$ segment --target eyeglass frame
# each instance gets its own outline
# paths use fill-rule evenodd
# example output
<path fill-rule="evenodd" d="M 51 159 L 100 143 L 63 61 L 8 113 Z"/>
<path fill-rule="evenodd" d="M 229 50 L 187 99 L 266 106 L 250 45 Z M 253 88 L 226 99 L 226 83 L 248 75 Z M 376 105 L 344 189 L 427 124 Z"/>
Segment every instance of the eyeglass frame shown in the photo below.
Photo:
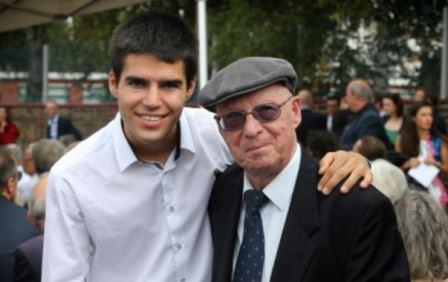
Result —
<path fill-rule="evenodd" d="M 279 104 L 275 103 L 267 103 L 261 104 L 254 106 L 250 112 L 246 112 L 241 110 L 234 111 L 227 113 L 223 116 L 215 115 L 214 118 L 216 121 L 218 125 L 218 127 L 224 131 L 229 132 L 235 132 L 241 130 L 244 126 L 246 122 L 246 116 L 250 114 L 259 122 L 263 124 L 272 122 L 278 119 L 281 115 L 281 108 L 289 102 L 294 96 L 290 96 L 288 99 L 283 102 Z M 242 123 L 242 125 L 235 129 L 225 129 L 222 124 L 221 126 L 221 121 L 224 122 L 223 119 L 227 116 L 235 113 L 239 113 L 243 114 L 244 119 Z M 263 107 L 265 106 L 270 106 L 278 112 L 275 117 L 274 119 L 268 121 L 261 118 L 255 109 L 258 108 Z"/>

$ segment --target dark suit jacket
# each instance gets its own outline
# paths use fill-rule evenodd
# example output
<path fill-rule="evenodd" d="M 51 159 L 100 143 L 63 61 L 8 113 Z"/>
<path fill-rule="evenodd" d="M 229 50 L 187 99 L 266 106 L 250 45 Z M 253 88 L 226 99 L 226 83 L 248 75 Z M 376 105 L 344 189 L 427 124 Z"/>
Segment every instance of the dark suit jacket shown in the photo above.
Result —
<path fill-rule="evenodd" d="M 372 105 L 367 104 L 364 108 L 359 111 L 354 115 L 354 119 L 348 124 L 346 126 L 342 134 L 341 139 L 341 148 L 345 150 L 351 150 L 356 141 L 366 135 L 372 135 L 376 137 L 383 142 L 388 150 L 393 150 L 394 148 L 386 134 L 383 124 L 383 121 L 376 110 Z"/>
<path fill-rule="evenodd" d="M 323 281 L 410 281 L 408 262 L 400 235 L 397 229 L 394 211 L 390 202 L 386 197 L 373 187 L 363 190 L 356 186 L 348 195 L 341 194 L 338 187 L 328 196 L 324 196 L 317 191 L 318 169 L 317 162 L 302 149 L 302 158 L 295 188 L 278 249 L 270 280 L 274 282 Z M 217 282 L 231 281 L 232 264 L 242 199 L 243 177 L 243 170 L 236 165 L 227 169 L 215 182 L 209 204 L 209 213 L 212 231 L 214 250 L 212 281 Z"/>
<path fill-rule="evenodd" d="M 30 239 L 19 246 L 14 252 L 14 256 L 15 260 L 14 265 L 14 282 L 40 282 L 41 280 L 42 257 L 43 249 L 43 235 L 41 235 Z"/>
<path fill-rule="evenodd" d="M 324 114 L 316 113 L 309 109 L 301 109 L 302 120 L 299 126 L 296 130 L 297 137 L 300 142 L 305 146 L 307 146 L 307 141 L 306 143 L 307 137 L 309 132 L 313 130 L 325 130 L 326 128 L 326 118 Z"/>
<path fill-rule="evenodd" d="M 39 235 L 39 232 L 31 225 L 27 219 L 25 209 L 16 205 L 13 203 L 8 201 L 2 197 L 0 197 L 0 224 L 1 228 L 0 243 L 0 281 L 5 282 L 12 281 L 14 259 L 13 252 L 16 247 L 23 242 L 35 236 Z"/>
<path fill-rule="evenodd" d="M 81 140 L 82 136 L 78 130 L 74 127 L 70 119 L 63 117 L 59 116 L 58 123 L 58 128 L 57 133 L 58 131 L 58 138 L 64 135 L 66 135 L 70 134 L 74 135 L 77 140 Z M 51 127 L 47 123 L 47 138 L 51 138 L 50 133 Z"/>

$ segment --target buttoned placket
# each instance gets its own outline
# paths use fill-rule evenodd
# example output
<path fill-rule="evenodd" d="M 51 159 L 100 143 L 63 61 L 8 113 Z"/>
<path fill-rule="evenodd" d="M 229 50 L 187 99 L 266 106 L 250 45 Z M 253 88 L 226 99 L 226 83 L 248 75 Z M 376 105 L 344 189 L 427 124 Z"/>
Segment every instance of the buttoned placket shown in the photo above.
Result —
<path fill-rule="evenodd" d="M 161 170 L 162 176 L 161 182 L 165 216 L 169 230 L 171 246 L 170 246 L 173 256 L 174 266 L 178 282 L 187 282 L 187 274 L 186 269 L 182 266 L 186 265 L 187 260 L 185 248 L 186 247 L 181 232 L 179 232 L 181 224 L 180 216 L 181 212 L 175 202 L 174 195 L 177 191 L 174 189 L 180 189 L 183 187 L 174 187 L 172 173 L 176 167 L 176 162 L 174 159 L 175 154 L 174 150 L 168 159 L 165 165 Z"/>

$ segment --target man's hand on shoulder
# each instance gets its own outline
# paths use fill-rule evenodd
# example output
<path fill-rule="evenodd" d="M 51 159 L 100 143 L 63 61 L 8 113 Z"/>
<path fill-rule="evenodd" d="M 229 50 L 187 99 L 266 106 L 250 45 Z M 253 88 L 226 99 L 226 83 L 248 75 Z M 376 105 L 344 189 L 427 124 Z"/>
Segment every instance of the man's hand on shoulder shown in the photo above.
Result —
<path fill-rule="evenodd" d="M 348 193 L 358 181 L 358 180 L 363 179 L 360 185 L 363 188 L 367 188 L 372 181 L 373 176 L 370 170 L 368 162 L 366 158 L 359 154 L 354 152 L 339 150 L 339 151 L 327 153 L 321 160 L 319 163 L 319 174 L 323 176 L 318 184 L 318 190 L 327 195 L 331 192 L 336 185 L 344 179 L 347 178 L 341 187 L 341 193 Z"/>

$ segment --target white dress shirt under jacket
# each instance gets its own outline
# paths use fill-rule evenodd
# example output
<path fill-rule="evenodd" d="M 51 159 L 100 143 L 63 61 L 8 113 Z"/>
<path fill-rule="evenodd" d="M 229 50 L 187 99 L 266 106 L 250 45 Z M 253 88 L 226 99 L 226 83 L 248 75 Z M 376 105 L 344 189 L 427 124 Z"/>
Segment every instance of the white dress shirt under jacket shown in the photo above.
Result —
<path fill-rule="evenodd" d="M 277 253 L 278 248 L 294 190 L 301 159 L 301 154 L 300 145 L 297 144 L 296 150 L 292 158 L 286 167 L 263 189 L 263 193 L 267 196 L 270 201 L 260 209 L 260 215 L 262 220 L 265 243 L 265 257 L 262 280 L 264 282 L 269 282 Z M 237 232 L 237 238 L 234 251 L 233 266 L 234 271 L 239 250 L 243 238 L 245 210 L 245 205 L 243 200 Z M 245 173 L 244 177 L 243 196 L 245 191 L 253 189 Z"/>
<path fill-rule="evenodd" d="M 119 115 L 105 127 L 67 153 L 54 167 L 50 174 L 46 201 L 47 209 L 44 244 L 43 281 L 49 282 L 62 281 L 88 281 L 103 282 L 176 281 L 207 282 L 211 280 L 212 242 L 207 207 L 216 168 L 222 170 L 232 159 L 219 133 L 212 114 L 203 109 L 185 108 L 180 119 L 180 153 L 175 160 L 175 149 L 163 167 L 151 163 L 138 161 L 124 135 Z"/>
<path fill-rule="evenodd" d="M 59 115 L 55 115 L 52 119 L 47 120 L 49 121 L 47 122 L 50 127 L 50 138 L 53 139 L 57 139 L 58 137 L 58 125 Z"/>

